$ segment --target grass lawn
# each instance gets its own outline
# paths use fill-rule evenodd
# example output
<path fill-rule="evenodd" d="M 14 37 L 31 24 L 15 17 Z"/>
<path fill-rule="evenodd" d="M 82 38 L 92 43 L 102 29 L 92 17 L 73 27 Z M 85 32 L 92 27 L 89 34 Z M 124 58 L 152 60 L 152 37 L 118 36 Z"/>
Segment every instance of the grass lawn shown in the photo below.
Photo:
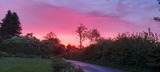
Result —
<path fill-rule="evenodd" d="M 32 58 L 0 58 L 0 72 L 52 72 L 51 64 L 51 60 L 47 59 Z"/>

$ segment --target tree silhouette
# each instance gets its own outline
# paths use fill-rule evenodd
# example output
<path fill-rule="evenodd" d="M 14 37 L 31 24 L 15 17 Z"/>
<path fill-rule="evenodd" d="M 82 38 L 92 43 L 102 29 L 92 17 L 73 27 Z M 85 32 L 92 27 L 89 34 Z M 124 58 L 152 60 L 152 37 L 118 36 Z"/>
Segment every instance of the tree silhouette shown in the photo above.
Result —
<path fill-rule="evenodd" d="M 14 36 L 19 36 L 21 33 L 22 28 L 21 27 L 18 15 L 16 14 L 18 13 L 12 12 L 9 10 L 4 19 L 2 19 L 2 21 L 0 29 L 0 36 L 4 39 L 10 38 Z"/>
<path fill-rule="evenodd" d="M 52 32 L 48 32 L 50 33 L 46 34 L 46 36 L 44 36 L 44 39 L 55 43 L 58 44 L 60 44 L 60 40 L 55 36 L 57 35 Z"/>
<path fill-rule="evenodd" d="M 33 36 L 34 38 L 33 33 L 28 33 L 24 36 L 27 38 L 33 38 Z"/>
<path fill-rule="evenodd" d="M 160 17 L 154 17 L 154 20 L 158 22 L 160 22 Z M 156 0 L 158 1 L 158 4 L 160 4 L 160 0 Z M 160 9 L 159 10 L 160 12 Z"/>
<path fill-rule="evenodd" d="M 81 25 L 77 28 L 76 33 L 78 34 L 80 46 L 78 47 L 82 48 L 84 46 L 82 44 L 86 37 L 87 29 L 88 28 L 84 26 L 86 25 L 80 24 Z"/>
<path fill-rule="evenodd" d="M 87 37 L 90 41 L 90 43 L 92 43 L 96 41 L 100 38 L 100 34 L 97 29 L 92 29 L 87 32 Z"/>
<path fill-rule="evenodd" d="M 47 40 L 52 38 L 56 38 L 56 35 L 52 32 L 48 32 L 50 33 L 46 34 L 47 35 L 43 37 Z"/>

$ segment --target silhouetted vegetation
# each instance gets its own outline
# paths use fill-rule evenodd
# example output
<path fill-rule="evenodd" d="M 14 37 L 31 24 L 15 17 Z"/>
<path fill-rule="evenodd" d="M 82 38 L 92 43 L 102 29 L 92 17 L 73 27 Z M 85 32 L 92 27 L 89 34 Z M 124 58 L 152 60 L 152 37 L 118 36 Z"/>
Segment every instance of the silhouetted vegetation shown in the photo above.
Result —
<path fill-rule="evenodd" d="M 94 43 L 101 37 L 99 31 L 96 29 L 92 29 L 88 30 L 88 29 L 85 25 L 81 24 L 79 25 L 81 26 L 77 27 L 76 32 L 79 38 L 79 45 L 80 43 L 79 47 L 80 49 L 85 47 L 83 45 L 82 43 L 86 40 L 88 39 L 90 42 L 90 44 L 93 44 Z"/>
<path fill-rule="evenodd" d="M 79 38 L 79 43 L 80 43 L 79 47 L 82 48 L 84 46 L 82 44 L 83 42 L 86 38 L 87 31 L 87 27 L 84 26 L 86 25 L 80 24 L 79 28 L 78 26 L 76 32 Z"/>
<path fill-rule="evenodd" d="M 78 67 L 71 65 L 73 64 L 71 64 L 60 58 L 52 58 L 52 62 L 53 72 L 84 72 L 82 68 L 77 66 Z"/>
<path fill-rule="evenodd" d="M 86 48 L 75 51 L 68 54 L 70 59 L 80 60 L 94 63 L 102 65 L 109 66 L 119 67 L 123 69 L 135 72 L 145 71 L 152 72 L 156 72 L 160 71 L 160 61 L 159 63 L 160 57 L 160 45 L 159 38 L 158 34 L 155 33 L 155 34 L 150 31 L 150 28 L 149 31 L 150 32 L 131 33 L 133 34 L 128 33 L 124 33 L 120 34 L 115 38 L 111 39 L 111 38 L 106 39 L 102 38 L 99 39 L 96 44 L 92 44 Z"/>
<path fill-rule="evenodd" d="M 33 36 L 27 37 L 28 36 L 16 37 L 17 36 L 13 37 L 9 39 L 3 41 L 0 45 L 1 49 L 0 47 L 0 51 L 8 53 L 10 56 L 23 57 L 38 57 L 36 56 L 45 57 L 54 56 L 58 55 L 65 52 L 64 51 L 65 46 L 59 43 L 58 38 L 45 40 L 41 40 L 41 41 L 37 39 L 37 38 Z"/>
<path fill-rule="evenodd" d="M 154 20 L 158 22 L 160 22 L 160 17 L 154 17 Z M 159 5 L 160 5 L 160 0 L 157 0 Z"/>
<path fill-rule="evenodd" d="M 65 47 L 64 45 L 60 43 L 60 41 L 53 32 L 48 33 L 44 38 L 44 40 L 40 40 L 38 39 L 34 36 L 33 37 L 33 33 L 29 33 L 24 36 L 20 36 L 22 28 L 21 27 L 19 19 L 17 13 L 13 12 L 12 12 L 9 10 L 5 17 L 2 21 L 0 28 L 0 56 L 6 56 L 23 57 L 36 57 L 47 58 L 51 56 L 56 56 L 60 54 L 64 53 Z"/>
<path fill-rule="evenodd" d="M 97 29 L 92 29 L 88 31 L 87 32 L 87 37 L 90 41 L 90 44 L 94 44 L 100 37 L 100 34 Z"/>
<path fill-rule="evenodd" d="M 44 40 L 40 40 L 33 36 L 33 33 L 28 33 L 28 34 L 24 36 L 20 36 L 22 30 L 18 16 L 15 12 L 8 11 L 8 12 L 5 17 L 2 21 L 0 29 L 0 58 L 1 56 L 5 57 L 9 56 L 16 57 L 27 57 L 31 58 L 32 57 L 49 58 L 52 56 L 64 56 L 65 58 L 78 60 L 85 61 L 102 65 L 106 66 L 110 66 L 117 67 L 130 71 L 135 72 L 142 72 L 140 71 L 149 72 L 159 72 L 160 70 L 160 39 L 159 41 L 160 36 L 156 33 L 151 32 L 149 28 L 147 32 L 126 33 L 119 34 L 114 38 L 110 38 L 106 39 L 102 37 L 97 29 L 94 29 L 88 30 L 86 26 L 82 24 L 77 28 L 76 32 L 79 38 L 79 42 L 80 44 L 78 49 L 75 45 L 68 44 L 65 49 L 65 45 L 61 44 L 60 41 L 52 31 L 44 36 Z M 62 59 L 61 59 L 55 58 L 57 59 L 53 59 L 53 65 L 52 65 L 55 71 L 58 72 L 65 70 L 71 71 L 74 70 L 76 72 L 81 72 L 81 69 L 77 69 L 75 68 L 71 65 L 67 63 Z M 90 45 L 84 48 L 82 44 L 84 40 L 86 40 L 87 39 L 90 41 Z M 155 20 L 160 21 L 159 17 L 155 17 Z"/>
<path fill-rule="evenodd" d="M 18 15 L 16 14 L 18 13 L 12 12 L 9 10 L 4 19 L 2 19 L 2 21 L 0 29 L 0 37 L 4 39 L 11 38 L 13 36 L 19 36 L 21 33 L 22 28 L 21 27 Z"/>

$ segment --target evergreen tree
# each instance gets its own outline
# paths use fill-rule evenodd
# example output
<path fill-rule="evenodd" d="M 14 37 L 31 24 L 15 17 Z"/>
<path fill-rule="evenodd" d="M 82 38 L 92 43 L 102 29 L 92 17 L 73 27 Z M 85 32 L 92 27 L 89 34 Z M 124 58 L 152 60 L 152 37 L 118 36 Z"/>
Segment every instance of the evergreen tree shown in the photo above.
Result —
<path fill-rule="evenodd" d="M 21 33 L 22 28 L 21 27 L 18 15 L 16 14 L 18 13 L 12 12 L 9 10 L 4 19 L 2 19 L 2 21 L 0 29 L 0 36 L 4 39 L 10 38 L 14 36 L 19 36 Z"/>

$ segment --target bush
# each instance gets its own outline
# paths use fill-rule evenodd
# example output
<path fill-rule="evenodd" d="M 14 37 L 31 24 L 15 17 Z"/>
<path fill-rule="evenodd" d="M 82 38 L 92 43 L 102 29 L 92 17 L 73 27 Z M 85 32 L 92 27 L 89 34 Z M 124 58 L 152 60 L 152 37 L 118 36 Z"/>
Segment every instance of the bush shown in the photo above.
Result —
<path fill-rule="evenodd" d="M 53 72 L 83 72 L 83 69 L 80 67 L 76 67 L 72 65 L 64 60 L 59 58 L 52 58 L 52 64 Z"/>
<path fill-rule="evenodd" d="M 10 55 L 6 52 L 0 52 L 0 57 L 8 57 Z"/>
<path fill-rule="evenodd" d="M 87 47 L 83 50 L 81 50 L 77 52 L 73 52 L 68 54 L 71 59 L 81 60 L 86 61 L 103 65 L 115 65 L 113 66 L 118 67 L 131 71 L 133 68 L 133 72 L 137 72 L 144 71 L 148 70 L 149 71 L 159 72 L 160 70 L 160 44 L 159 39 L 160 37 L 156 34 L 151 33 L 153 32 L 146 33 L 148 32 L 142 32 L 140 33 L 135 33 L 131 34 L 127 33 L 119 34 L 116 38 L 112 39 L 101 39 L 96 43 L 98 44 L 93 44 Z M 129 69 L 130 68 L 132 69 Z"/>
<path fill-rule="evenodd" d="M 20 37 L 12 37 L 12 38 L 5 40 L 0 44 L 0 51 L 6 52 L 13 56 L 18 57 L 33 57 L 32 55 L 42 56 L 44 58 L 50 58 L 47 56 L 54 55 L 58 55 L 63 53 L 64 52 L 64 48 L 65 46 L 58 44 L 57 45 L 54 41 L 48 40 L 44 40 L 40 41 L 37 39 L 33 37 L 34 38 Z"/>

